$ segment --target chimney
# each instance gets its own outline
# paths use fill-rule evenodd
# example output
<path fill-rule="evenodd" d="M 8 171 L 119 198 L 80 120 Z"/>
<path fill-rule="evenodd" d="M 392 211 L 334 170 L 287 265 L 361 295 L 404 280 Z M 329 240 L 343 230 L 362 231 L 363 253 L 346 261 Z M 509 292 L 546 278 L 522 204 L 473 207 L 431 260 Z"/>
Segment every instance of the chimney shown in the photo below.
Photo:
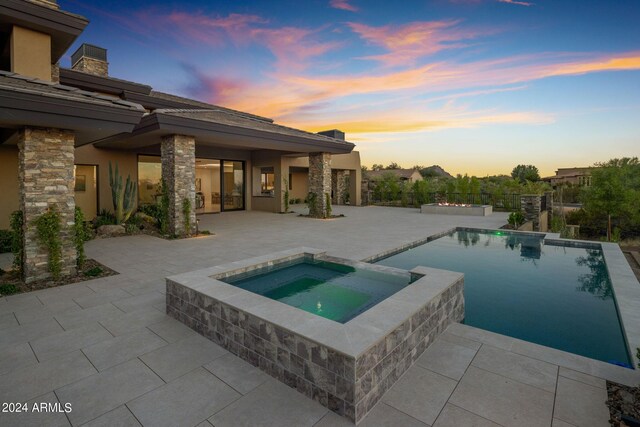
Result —
<path fill-rule="evenodd" d="M 345 141 L 345 133 L 339 130 L 335 129 L 331 130 L 330 130 L 318 132 L 319 135 L 322 135 L 341 140 Z"/>
<path fill-rule="evenodd" d="M 83 43 L 72 56 L 72 69 L 78 71 L 103 77 L 107 77 L 108 73 L 107 50 L 103 48 L 89 44 Z"/>

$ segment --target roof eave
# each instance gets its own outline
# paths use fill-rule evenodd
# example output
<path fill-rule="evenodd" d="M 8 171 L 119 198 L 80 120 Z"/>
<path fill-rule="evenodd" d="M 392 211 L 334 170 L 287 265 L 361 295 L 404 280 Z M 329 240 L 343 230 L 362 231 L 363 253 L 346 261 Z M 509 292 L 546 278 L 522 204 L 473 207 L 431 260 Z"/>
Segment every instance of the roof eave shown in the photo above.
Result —
<path fill-rule="evenodd" d="M 44 96 L 32 93 L 19 92 L 0 88 L 0 127 L 17 128 L 25 126 L 48 127 L 81 131 L 82 137 L 75 142 L 80 146 L 89 140 L 132 131 L 143 115 L 143 111 L 112 106 Z"/>
<path fill-rule="evenodd" d="M 348 142 L 342 142 L 320 141 L 302 137 L 298 137 L 270 132 L 188 118 L 162 113 L 154 112 L 143 117 L 130 135 L 120 135 L 94 142 L 95 146 L 108 147 L 125 139 L 133 139 L 154 132 L 160 135 L 180 134 L 193 136 L 201 142 L 211 141 L 214 136 L 228 135 L 230 139 L 246 141 L 248 143 L 237 148 L 254 150 L 261 149 L 270 149 L 282 151 L 311 153 L 312 152 L 328 152 L 334 154 L 343 154 L 350 153 L 356 145 Z M 269 147 L 269 141 L 273 142 Z M 258 142 L 254 144 L 250 141 Z"/>
<path fill-rule="evenodd" d="M 89 22 L 85 17 L 48 7 L 35 3 L 19 0 L 3 0 L 0 4 L 0 24 L 4 21 L 16 25 L 51 35 L 52 49 L 52 62 L 57 62 L 82 32 Z"/>
<path fill-rule="evenodd" d="M 326 141 L 321 141 L 303 136 L 297 137 L 294 136 L 243 127 L 217 123 L 160 113 L 152 113 L 149 117 L 155 116 L 160 130 L 165 130 L 171 133 L 183 133 L 187 135 L 193 135 L 189 131 L 200 133 L 216 132 L 248 137 L 257 139 L 291 144 L 290 150 L 299 150 L 303 147 L 308 149 L 301 151 L 310 152 L 327 152 L 335 154 L 342 154 L 351 152 L 356 145 L 345 141 L 336 142 Z M 259 147 L 263 149 L 267 149 L 270 147 Z"/>
<path fill-rule="evenodd" d="M 96 92 L 116 94 L 118 95 L 129 92 L 144 95 L 148 95 L 152 90 L 151 86 L 108 77 L 98 76 L 91 74 L 66 68 L 60 68 L 60 81 L 62 84 Z"/>

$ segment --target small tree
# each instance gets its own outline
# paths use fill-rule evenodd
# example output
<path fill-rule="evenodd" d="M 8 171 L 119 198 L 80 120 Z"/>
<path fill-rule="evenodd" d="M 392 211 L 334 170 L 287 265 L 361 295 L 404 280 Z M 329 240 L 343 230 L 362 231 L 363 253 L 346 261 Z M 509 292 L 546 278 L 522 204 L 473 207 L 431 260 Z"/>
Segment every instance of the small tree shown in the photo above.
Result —
<path fill-rule="evenodd" d="M 586 188 L 583 195 L 584 209 L 592 215 L 602 214 L 606 217 L 607 229 L 607 238 L 610 242 L 612 235 L 612 221 L 625 222 L 629 224 L 637 223 L 640 219 L 638 204 L 640 197 L 640 164 L 637 158 L 625 158 L 621 159 L 613 159 L 608 162 L 596 164 L 597 168 L 592 171 L 592 185 Z"/>
<path fill-rule="evenodd" d="M 514 167 L 511 174 L 512 178 L 518 180 L 523 184 L 527 181 L 533 181 L 531 182 L 539 181 L 540 179 L 538 168 L 532 165 L 525 165 L 521 164 Z"/>
<path fill-rule="evenodd" d="M 392 201 L 396 200 L 401 190 L 399 178 L 392 172 L 386 172 L 382 174 L 382 178 L 378 181 L 377 186 L 380 192 L 381 198 L 384 201 Z"/>

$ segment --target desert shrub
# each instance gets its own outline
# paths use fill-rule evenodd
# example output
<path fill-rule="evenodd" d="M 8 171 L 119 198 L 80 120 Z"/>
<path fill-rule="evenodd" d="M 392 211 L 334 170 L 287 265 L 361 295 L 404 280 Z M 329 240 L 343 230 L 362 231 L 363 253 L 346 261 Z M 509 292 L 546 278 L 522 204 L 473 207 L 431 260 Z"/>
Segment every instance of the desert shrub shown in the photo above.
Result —
<path fill-rule="evenodd" d="M 86 259 L 84 249 L 84 245 L 85 241 L 89 240 L 90 236 L 90 232 L 88 231 L 84 221 L 84 217 L 81 209 L 76 205 L 74 215 L 73 239 L 76 250 L 77 258 L 76 256 L 77 266 L 81 269 Z"/>
<path fill-rule="evenodd" d="M 48 268 L 55 280 L 60 278 L 62 266 L 62 242 L 60 236 L 62 227 L 60 214 L 54 206 L 52 206 L 35 220 L 37 238 L 41 245 L 46 247 L 48 254 Z"/>
<path fill-rule="evenodd" d="M 102 267 L 96 266 L 84 272 L 84 275 L 90 277 L 95 277 L 100 275 L 103 271 Z"/>
<path fill-rule="evenodd" d="M 522 212 L 518 211 L 514 211 L 516 212 L 511 212 L 508 218 L 508 223 L 514 227 L 516 229 L 520 227 L 524 222 L 525 218 Z"/>
<path fill-rule="evenodd" d="M 117 224 L 115 215 L 111 212 L 103 208 L 96 217 L 93 222 L 96 229 L 103 225 L 113 225 Z"/>
<path fill-rule="evenodd" d="M 16 271 L 22 276 L 23 270 L 24 253 L 23 250 L 24 230 L 23 226 L 24 218 L 22 210 L 18 210 L 11 213 L 10 225 L 12 232 L 12 248 L 11 248 L 13 255 L 13 269 Z"/>
<path fill-rule="evenodd" d="M 0 295 L 4 296 L 9 295 L 11 295 L 19 292 L 19 290 L 15 284 L 0 284 Z"/>
<path fill-rule="evenodd" d="M 0 253 L 4 253 L 11 252 L 12 248 L 12 246 L 13 234 L 11 230 L 0 230 Z"/>

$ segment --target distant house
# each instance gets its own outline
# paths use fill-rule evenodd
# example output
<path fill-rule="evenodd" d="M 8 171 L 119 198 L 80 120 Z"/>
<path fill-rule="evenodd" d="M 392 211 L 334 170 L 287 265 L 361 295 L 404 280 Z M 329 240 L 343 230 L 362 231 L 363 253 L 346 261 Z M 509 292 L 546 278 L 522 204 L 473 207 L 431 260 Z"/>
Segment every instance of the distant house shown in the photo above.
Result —
<path fill-rule="evenodd" d="M 392 173 L 399 178 L 400 181 L 407 181 L 411 183 L 418 181 L 423 180 L 423 178 L 419 171 L 415 169 L 384 169 L 386 170 L 366 171 L 366 179 L 373 181 L 381 180 L 384 174 Z"/>
<path fill-rule="evenodd" d="M 553 187 L 564 184 L 569 184 L 583 186 L 591 186 L 591 175 L 592 167 L 574 167 L 572 168 L 558 168 L 555 175 L 543 178 L 542 180 L 550 183 Z"/>

